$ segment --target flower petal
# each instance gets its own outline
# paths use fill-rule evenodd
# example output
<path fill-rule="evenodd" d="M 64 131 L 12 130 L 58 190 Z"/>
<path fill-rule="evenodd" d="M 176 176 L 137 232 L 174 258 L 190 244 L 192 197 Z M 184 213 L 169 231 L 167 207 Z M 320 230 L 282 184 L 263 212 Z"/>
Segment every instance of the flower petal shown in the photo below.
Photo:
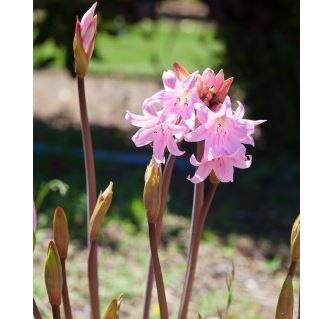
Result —
<path fill-rule="evenodd" d="M 217 160 L 213 161 L 213 169 L 217 177 L 221 182 L 225 183 L 229 182 L 233 182 L 233 176 L 234 170 L 231 158 L 223 157 L 222 157 Z"/>
<path fill-rule="evenodd" d="M 176 156 L 180 156 L 184 154 L 185 152 L 180 150 L 178 147 L 178 146 L 173 137 L 174 136 L 168 136 L 167 147 L 170 153 Z"/>
<path fill-rule="evenodd" d="M 166 146 L 166 142 L 167 142 L 166 138 L 163 136 L 158 136 L 154 139 L 153 146 L 153 154 L 156 161 L 159 164 L 164 162 L 164 154 Z"/>
<path fill-rule="evenodd" d="M 175 89 L 177 80 L 177 78 L 174 72 L 170 70 L 166 71 L 164 71 L 162 76 L 163 84 L 165 88 L 166 89 Z"/>
<path fill-rule="evenodd" d="M 193 177 L 188 176 L 188 178 L 187 179 L 191 181 L 193 183 L 199 183 L 205 180 L 210 173 L 212 169 L 212 167 L 211 162 L 204 162 L 206 163 L 201 163 L 194 175 Z"/>

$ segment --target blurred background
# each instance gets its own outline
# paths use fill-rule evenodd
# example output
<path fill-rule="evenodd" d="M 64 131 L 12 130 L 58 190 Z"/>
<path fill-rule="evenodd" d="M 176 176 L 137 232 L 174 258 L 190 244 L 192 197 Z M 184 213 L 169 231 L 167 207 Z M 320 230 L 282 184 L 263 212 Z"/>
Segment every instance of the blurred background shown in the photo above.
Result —
<path fill-rule="evenodd" d="M 122 318 L 137 318 L 140 314 L 148 252 L 145 215 L 142 200 L 144 170 L 152 152 L 148 147 L 136 149 L 130 139 L 136 130 L 123 119 L 126 109 L 140 114 L 143 100 L 161 88 L 161 74 L 177 61 L 191 71 L 212 67 L 216 72 L 223 67 L 226 77 L 236 77 L 229 95 L 246 105 L 248 119 L 268 119 L 255 133 L 256 147 L 248 150 L 253 156 L 253 166 L 249 169 L 235 172 L 234 183 L 220 185 L 206 223 L 190 317 L 195 319 L 197 311 L 206 316 L 215 316 L 226 303 L 225 277 L 231 270 L 231 260 L 235 265 L 234 299 L 229 318 L 273 318 L 278 295 L 286 267 L 291 226 L 299 210 L 299 0 L 264 1 L 260 0 L 212 0 L 152 1 L 113 0 L 97 2 L 98 30 L 94 53 L 85 82 L 89 116 L 95 153 L 97 188 L 103 190 L 111 179 L 114 183 L 114 200 L 101 235 L 100 270 L 102 310 L 118 293 L 125 293 Z M 46 319 L 49 312 L 42 276 L 42 270 L 53 212 L 58 204 L 67 211 L 73 243 L 69 263 L 69 285 L 73 286 L 72 301 L 75 313 L 85 317 L 88 312 L 85 258 L 86 228 L 86 195 L 76 82 L 74 77 L 72 43 L 76 16 L 81 17 L 94 1 L 35 0 L 33 13 L 34 69 L 34 197 L 38 211 L 38 230 L 35 257 L 34 293 Z M 187 159 L 194 150 L 188 148 L 186 156 L 177 160 L 170 190 L 161 253 L 169 297 L 169 306 L 174 319 L 183 278 L 193 186 L 186 178 L 192 171 Z M 155 298 L 151 318 L 159 318 Z"/>

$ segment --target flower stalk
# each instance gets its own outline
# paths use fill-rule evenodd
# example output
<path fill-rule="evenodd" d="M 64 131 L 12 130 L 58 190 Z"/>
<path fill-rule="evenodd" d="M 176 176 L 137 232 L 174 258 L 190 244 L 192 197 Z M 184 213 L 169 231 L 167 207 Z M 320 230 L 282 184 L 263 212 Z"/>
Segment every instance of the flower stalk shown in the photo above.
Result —
<path fill-rule="evenodd" d="M 187 317 L 189 303 L 193 286 L 193 283 L 197 265 L 198 254 L 199 246 L 202 235 L 204 228 L 206 218 L 211 204 L 217 189 L 218 184 L 211 183 L 206 196 L 205 200 L 196 220 L 197 220 L 197 224 L 193 233 L 192 234 L 193 236 L 190 241 L 191 248 L 190 249 L 190 254 L 188 257 L 187 267 L 186 269 L 185 282 L 182 293 L 178 317 L 178 319 L 186 319 Z"/>
<path fill-rule="evenodd" d="M 88 277 L 90 297 L 91 307 L 91 319 L 100 319 L 100 311 L 98 289 L 99 284 L 98 281 L 98 270 L 97 247 L 97 238 L 102 224 L 105 216 L 111 204 L 113 195 L 113 184 L 111 181 L 108 186 L 104 192 L 101 192 L 95 205 L 93 213 L 90 219 L 89 228 L 89 235 L 90 241 L 88 257 Z"/>
<path fill-rule="evenodd" d="M 42 319 L 42 317 L 38 307 L 36 303 L 34 297 L 33 299 L 33 315 L 35 319 Z"/>
<path fill-rule="evenodd" d="M 159 306 L 160 310 L 160 318 L 163 319 L 169 319 L 166 297 L 164 283 L 161 268 L 158 254 L 157 243 L 157 239 L 156 224 L 148 222 L 149 231 L 149 235 L 150 247 L 152 259 L 153 268 L 155 277 L 157 290 Z"/>
<path fill-rule="evenodd" d="M 159 259 L 158 252 L 157 223 L 160 209 L 162 192 L 162 184 L 163 182 L 161 166 L 153 156 L 150 162 L 146 169 L 145 176 L 145 183 L 143 195 L 143 200 L 148 222 L 150 250 L 151 254 L 153 270 L 155 278 L 161 319 L 168 319 L 168 311 L 164 283 Z"/>
<path fill-rule="evenodd" d="M 60 309 L 59 305 L 52 305 L 52 309 L 53 319 L 61 319 L 60 310 Z"/>
<path fill-rule="evenodd" d="M 157 246 L 159 245 L 161 234 L 162 223 L 166 205 L 167 196 L 172 175 L 175 160 L 176 156 L 169 154 L 164 170 L 163 175 L 163 180 L 161 194 L 160 208 L 158 213 L 156 225 L 157 241 Z M 152 257 L 150 254 L 147 274 L 145 295 L 143 304 L 142 319 L 149 319 L 150 313 L 150 309 L 152 294 L 154 275 Z"/>
<path fill-rule="evenodd" d="M 81 123 L 82 136 L 83 144 L 85 167 L 87 198 L 87 216 L 88 238 L 89 253 L 88 260 L 88 273 L 90 293 L 91 309 L 91 319 L 99 319 L 99 299 L 97 275 L 97 243 L 95 240 L 94 243 L 90 240 L 89 223 L 96 201 L 96 183 L 94 159 L 92 142 L 88 118 L 85 91 L 84 78 L 77 77 Z M 90 280 L 94 280 L 94 282 L 90 282 Z"/>

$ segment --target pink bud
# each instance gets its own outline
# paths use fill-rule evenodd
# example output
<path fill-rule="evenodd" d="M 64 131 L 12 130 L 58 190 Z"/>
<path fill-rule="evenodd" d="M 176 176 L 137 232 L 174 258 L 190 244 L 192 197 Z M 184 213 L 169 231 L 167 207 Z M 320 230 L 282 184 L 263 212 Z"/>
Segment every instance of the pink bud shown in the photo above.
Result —
<path fill-rule="evenodd" d="M 79 77 L 84 77 L 87 70 L 89 60 L 90 60 L 93 53 L 94 48 L 96 31 L 97 27 L 97 15 L 94 15 L 95 10 L 97 3 L 96 1 L 91 8 L 85 13 L 80 22 L 78 17 L 76 23 L 75 35 L 73 45 L 74 52 L 75 58 L 76 72 Z"/>

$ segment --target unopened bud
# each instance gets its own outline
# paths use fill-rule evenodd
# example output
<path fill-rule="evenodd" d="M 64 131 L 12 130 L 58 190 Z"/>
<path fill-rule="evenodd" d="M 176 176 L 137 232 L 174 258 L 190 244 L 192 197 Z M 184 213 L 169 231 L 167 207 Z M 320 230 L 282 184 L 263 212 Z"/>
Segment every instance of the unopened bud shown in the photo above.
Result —
<path fill-rule="evenodd" d="M 282 287 L 278 301 L 275 319 L 292 319 L 293 315 L 293 307 L 294 303 L 293 290 L 292 278 L 289 274 L 285 280 Z"/>
<path fill-rule="evenodd" d="M 113 184 L 111 181 L 110 183 L 106 190 L 102 193 L 100 193 L 91 218 L 90 223 L 90 236 L 91 240 L 96 240 L 101 226 L 104 220 L 104 218 L 111 204 L 113 195 Z"/>
<path fill-rule="evenodd" d="M 176 62 L 173 65 L 173 70 L 179 80 L 182 81 L 190 75 L 190 74 L 185 68 L 185 67 Z"/>
<path fill-rule="evenodd" d="M 103 319 L 117 319 L 119 318 L 119 314 L 120 306 L 122 299 L 122 293 L 121 295 L 116 298 L 117 299 L 112 300 L 105 313 Z"/>
<path fill-rule="evenodd" d="M 45 265 L 45 272 L 44 272 L 46 288 L 50 304 L 53 305 L 61 305 L 62 283 L 62 268 L 60 258 L 56 247 L 54 242 L 50 241 L 47 254 Z"/>
<path fill-rule="evenodd" d="M 155 224 L 157 220 L 158 213 L 160 206 L 161 197 L 162 179 L 162 175 L 161 166 L 152 158 L 149 164 L 146 169 L 145 176 L 145 183 L 143 197 L 144 204 L 148 219 L 148 222 Z"/>
<path fill-rule="evenodd" d="M 290 249 L 291 253 L 291 261 L 296 263 L 299 261 L 300 255 L 300 216 L 299 214 L 295 221 L 292 228 L 291 237 Z"/>
<path fill-rule="evenodd" d="M 85 13 L 80 22 L 77 17 L 76 23 L 74 40 L 73 41 L 73 47 L 75 63 L 75 69 L 76 73 L 79 78 L 83 78 L 87 71 L 89 62 L 91 58 L 94 48 L 95 39 L 97 23 L 97 15 L 94 15 L 95 10 L 97 3 L 95 2 L 91 8 Z"/>
<path fill-rule="evenodd" d="M 61 207 L 57 207 L 55 210 L 53 221 L 53 235 L 54 239 L 60 258 L 65 258 L 67 257 L 69 242 L 69 235 L 68 224 L 65 212 L 64 211 Z"/>

